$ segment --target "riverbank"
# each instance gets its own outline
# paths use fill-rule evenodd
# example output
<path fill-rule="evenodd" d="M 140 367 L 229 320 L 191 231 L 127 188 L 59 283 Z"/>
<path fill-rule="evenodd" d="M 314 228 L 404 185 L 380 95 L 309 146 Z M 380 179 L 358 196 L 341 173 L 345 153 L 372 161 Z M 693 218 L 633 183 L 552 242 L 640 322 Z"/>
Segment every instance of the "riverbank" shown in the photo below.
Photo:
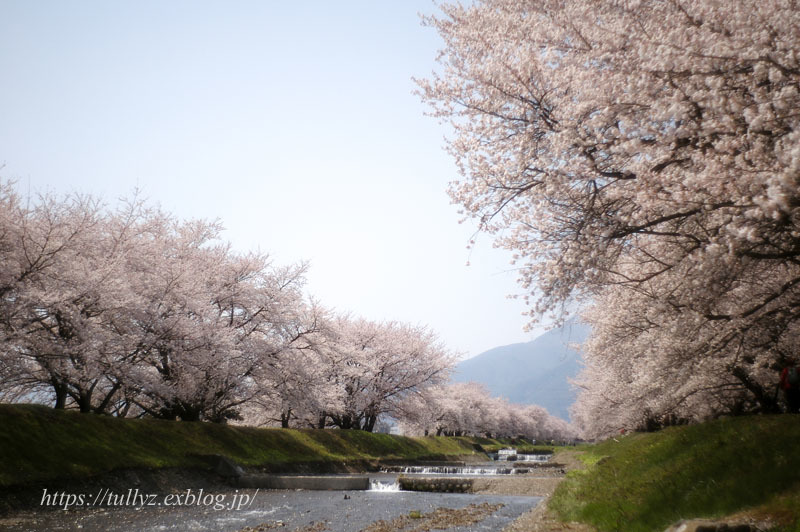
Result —
<path fill-rule="evenodd" d="M 0 513 L 41 505 L 42 493 L 65 489 L 83 493 L 98 493 L 100 489 L 121 493 L 132 488 L 148 493 L 169 493 L 178 489 L 221 493 L 236 488 L 218 466 L 237 462 L 249 472 L 333 473 L 373 471 L 385 464 L 436 460 L 445 462 L 486 460 L 484 452 L 512 444 L 528 451 L 539 450 L 526 442 L 464 438 L 408 438 L 356 431 L 263 429 L 153 420 L 128 420 L 53 410 L 42 406 L 0 405 Z M 484 495 L 546 497 L 548 501 L 520 516 L 507 530 L 540 532 L 591 531 L 661 532 L 681 519 L 706 518 L 755 524 L 755 529 L 779 532 L 800 532 L 800 454 L 796 450 L 800 435 L 800 415 L 733 417 L 693 426 L 673 427 L 657 433 L 623 435 L 598 444 L 558 450 L 551 460 L 559 467 L 545 467 L 526 475 L 474 479 L 473 491 Z"/>
<path fill-rule="evenodd" d="M 0 487 L 26 484 L 63 478 L 78 479 L 106 473 L 118 469 L 209 468 L 208 456 L 224 456 L 243 466 L 255 466 L 276 471 L 316 467 L 323 468 L 349 462 L 365 462 L 380 459 L 445 460 L 481 454 L 472 440 L 452 438 L 410 438 L 357 431 L 329 430 L 264 429 L 196 422 L 181 422 L 150 419 L 124 419 L 52 409 L 35 405 L 0 405 L 0 456 Z"/>
<path fill-rule="evenodd" d="M 586 465 L 579 459 L 583 452 L 575 450 L 560 450 L 553 456 L 551 466 L 531 474 L 517 477 L 486 478 L 476 479 L 473 484 L 474 492 L 483 494 L 533 496 L 540 497 L 544 499 L 532 509 L 526 512 L 505 528 L 504 532 L 595 532 L 594 528 L 583 523 L 563 522 L 548 507 L 549 500 L 558 487 L 571 472 L 583 469 Z"/>
<path fill-rule="evenodd" d="M 546 478 L 536 475 L 521 477 L 481 479 L 475 482 L 474 491 L 483 493 L 543 496 L 547 499 L 506 528 L 506 532 L 603 532 L 607 531 L 646 532 L 713 530 L 728 530 L 724 525 L 735 525 L 737 530 L 784 532 L 800 532 L 800 455 L 797 451 L 800 438 L 800 415 L 780 415 L 725 418 L 698 425 L 674 427 L 659 432 L 628 434 L 574 450 L 559 450 L 551 460 L 562 464 L 567 474 Z"/>
<path fill-rule="evenodd" d="M 585 467 L 572 469 L 550 498 L 548 505 L 563 521 L 578 521 L 593 525 L 598 531 L 662 532 L 673 524 L 686 520 L 701 518 L 745 526 L 753 530 L 770 530 L 776 532 L 800 532 L 800 416 L 786 414 L 773 416 L 748 416 L 723 418 L 697 425 L 671 427 L 655 433 L 636 433 L 615 437 L 598 444 L 582 447 L 580 457 Z"/>
<path fill-rule="evenodd" d="M 435 437 L 413 438 L 360 431 L 336 430 L 269 429 L 147 419 L 124 419 L 52 409 L 44 406 L 0 404 L 0 491 L 8 496 L 2 498 L 6 511 L 22 503 L 22 494 L 47 488 L 55 489 L 96 482 L 121 487 L 131 487 L 130 478 L 158 487 L 189 487 L 182 477 L 188 475 L 195 479 L 192 485 L 219 481 L 219 457 L 224 457 L 251 472 L 264 473 L 338 473 L 376 470 L 383 464 L 429 461 L 479 461 L 487 459 L 485 453 L 509 445 L 531 450 L 536 449 L 529 442 L 459 437 Z M 205 473 L 207 481 L 199 480 Z"/>

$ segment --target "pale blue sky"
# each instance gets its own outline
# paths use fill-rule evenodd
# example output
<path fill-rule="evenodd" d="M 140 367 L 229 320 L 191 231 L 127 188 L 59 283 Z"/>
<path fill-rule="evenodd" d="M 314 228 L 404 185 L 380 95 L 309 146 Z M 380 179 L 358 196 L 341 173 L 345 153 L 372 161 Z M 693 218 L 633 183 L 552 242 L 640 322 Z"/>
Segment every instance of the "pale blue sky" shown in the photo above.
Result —
<path fill-rule="evenodd" d="M 424 114 L 411 77 L 424 77 L 434 69 L 439 40 L 434 30 L 420 26 L 418 14 L 436 12 L 433 2 L 403 0 L 278 2 L 274 1 L 52 1 L 0 0 L 0 165 L 0 178 L 17 180 L 23 192 L 84 192 L 99 195 L 111 202 L 139 187 L 147 198 L 181 217 L 220 218 L 227 229 L 225 237 L 241 250 L 262 249 L 280 264 L 309 259 L 308 291 L 327 305 L 373 319 L 394 319 L 431 325 L 451 348 L 472 356 L 492 347 L 533 338 L 522 331 L 524 304 L 505 297 L 518 291 L 506 251 L 492 249 L 490 238 L 482 237 L 472 254 L 466 248 L 473 229 L 457 223 L 459 218 L 446 193 L 447 183 L 456 177 L 455 165 L 443 149 L 445 128 Z"/>

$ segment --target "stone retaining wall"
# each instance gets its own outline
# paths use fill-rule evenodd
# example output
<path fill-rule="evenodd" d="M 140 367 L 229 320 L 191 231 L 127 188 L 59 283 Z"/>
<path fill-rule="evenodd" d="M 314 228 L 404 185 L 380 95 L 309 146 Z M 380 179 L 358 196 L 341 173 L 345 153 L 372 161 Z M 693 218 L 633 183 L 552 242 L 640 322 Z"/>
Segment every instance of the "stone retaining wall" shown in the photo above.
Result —
<path fill-rule="evenodd" d="M 419 477 L 410 477 L 400 476 L 398 480 L 401 490 L 408 491 L 443 492 L 467 493 L 472 492 L 473 484 L 473 479 L 467 478 L 441 478 Z"/>

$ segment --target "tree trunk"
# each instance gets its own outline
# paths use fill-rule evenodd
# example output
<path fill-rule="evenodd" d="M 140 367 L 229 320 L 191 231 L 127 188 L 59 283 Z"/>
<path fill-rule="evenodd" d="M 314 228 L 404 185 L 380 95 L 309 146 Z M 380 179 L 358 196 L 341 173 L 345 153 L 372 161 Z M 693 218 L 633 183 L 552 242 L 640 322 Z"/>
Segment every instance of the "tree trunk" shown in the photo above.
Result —
<path fill-rule="evenodd" d="M 112 399 L 121 386 L 121 381 L 116 381 L 110 391 L 106 394 L 103 400 L 95 409 L 95 413 L 101 414 L 105 412 Z"/>
<path fill-rule="evenodd" d="M 131 406 L 131 402 L 127 401 L 124 401 L 123 406 L 118 408 L 115 412 L 116 416 L 122 418 L 126 417 L 129 410 Z"/>
<path fill-rule="evenodd" d="M 373 432 L 377 419 L 377 414 L 370 414 L 366 416 L 364 421 L 363 430 L 370 432 Z"/>
<path fill-rule="evenodd" d="M 737 366 L 731 369 L 732 375 L 736 377 L 743 385 L 746 389 L 752 393 L 755 399 L 760 404 L 760 410 L 764 413 L 779 413 L 780 411 L 778 404 L 774 397 L 770 394 L 759 384 L 750 377 L 744 368 Z"/>
<path fill-rule="evenodd" d="M 91 403 L 92 391 L 90 390 L 88 391 L 82 391 L 79 393 L 77 402 L 81 413 L 92 413 Z"/>
<path fill-rule="evenodd" d="M 78 384 L 74 384 L 75 392 L 68 392 L 76 402 L 81 413 L 91 413 L 92 409 L 91 402 L 93 394 L 97 381 L 94 381 L 88 388 L 82 389 Z"/>
<path fill-rule="evenodd" d="M 53 378 L 51 382 L 53 386 L 55 394 L 55 402 L 54 409 L 64 409 L 66 404 L 67 395 L 67 391 L 66 386 L 62 383 Z"/>

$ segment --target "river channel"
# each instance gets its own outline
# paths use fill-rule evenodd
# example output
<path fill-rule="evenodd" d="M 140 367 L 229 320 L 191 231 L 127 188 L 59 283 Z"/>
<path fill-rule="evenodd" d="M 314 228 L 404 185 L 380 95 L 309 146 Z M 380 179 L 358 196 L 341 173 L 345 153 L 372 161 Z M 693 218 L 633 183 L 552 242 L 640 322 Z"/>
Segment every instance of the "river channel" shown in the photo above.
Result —
<path fill-rule="evenodd" d="M 194 491 L 195 501 L 192 505 L 185 499 L 178 504 L 169 504 L 163 493 L 142 504 L 136 500 L 114 505 L 86 505 L 65 510 L 52 507 L 36 511 L 23 512 L 0 521 L 0 529 L 14 531 L 217 531 L 244 532 L 275 530 L 286 532 L 371 532 L 445 530 L 456 532 L 500 531 L 541 501 L 541 497 L 461 493 L 440 493 L 400 491 L 397 482 L 398 472 L 370 473 L 371 489 L 366 491 L 325 491 L 233 489 L 201 493 Z M 458 472 L 448 468 L 401 471 L 406 475 L 424 474 L 424 476 L 473 477 L 506 473 L 497 462 L 481 467 L 470 466 Z M 511 476 L 524 477 L 512 471 Z"/>
<path fill-rule="evenodd" d="M 13 522 L 5 521 L 3 529 L 15 531 L 60 531 L 71 530 L 104 531 L 239 531 L 248 526 L 256 530 L 355 532 L 363 530 L 379 520 L 389 521 L 405 516 L 413 516 L 408 521 L 408 528 L 388 528 L 383 530 L 414 530 L 416 521 L 440 508 L 456 509 L 479 508 L 484 504 L 499 508 L 473 524 L 436 529 L 467 532 L 476 531 L 499 531 L 541 500 L 536 497 L 381 491 L 321 491 L 246 490 L 225 494 L 231 496 L 248 495 L 254 497 L 253 502 L 245 508 L 215 510 L 211 507 L 189 506 L 122 508 L 88 508 L 64 510 L 50 509 L 41 512 L 20 514 Z"/>

